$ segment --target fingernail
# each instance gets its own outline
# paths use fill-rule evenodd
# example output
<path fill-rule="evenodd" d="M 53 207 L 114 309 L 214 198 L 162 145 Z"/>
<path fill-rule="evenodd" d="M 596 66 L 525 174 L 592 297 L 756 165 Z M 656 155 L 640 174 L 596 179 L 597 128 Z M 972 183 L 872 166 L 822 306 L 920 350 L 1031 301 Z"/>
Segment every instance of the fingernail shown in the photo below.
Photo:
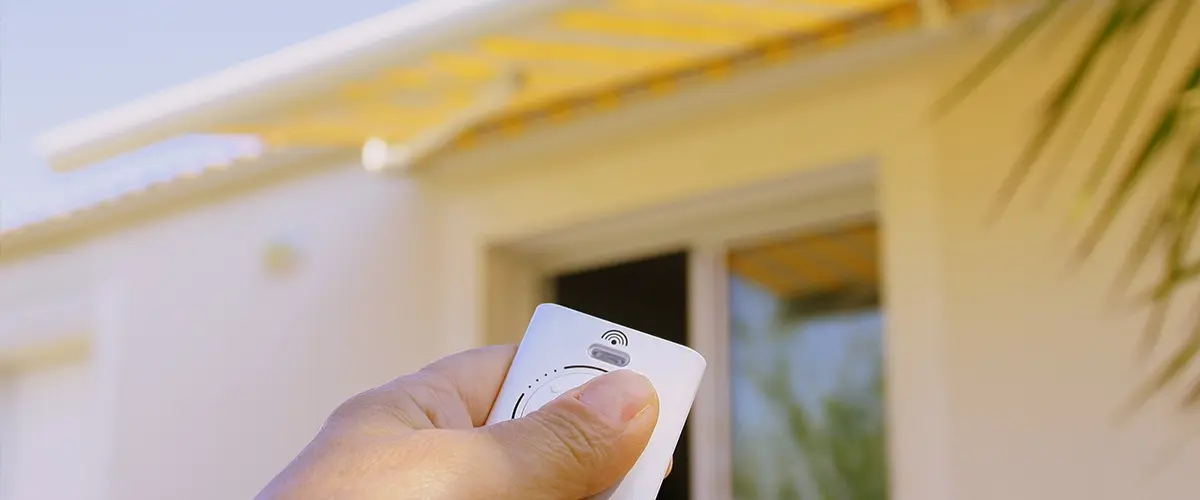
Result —
<path fill-rule="evenodd" d="M 641 375 L 627 370 L 623 370 L 606 374 L 591 380 L 583 386 L 578 398 L 583 403 L 604 416 L 625 423 L 634 418 L 652 402 L 655 396 L 655 391 L 648 379 Z"/>

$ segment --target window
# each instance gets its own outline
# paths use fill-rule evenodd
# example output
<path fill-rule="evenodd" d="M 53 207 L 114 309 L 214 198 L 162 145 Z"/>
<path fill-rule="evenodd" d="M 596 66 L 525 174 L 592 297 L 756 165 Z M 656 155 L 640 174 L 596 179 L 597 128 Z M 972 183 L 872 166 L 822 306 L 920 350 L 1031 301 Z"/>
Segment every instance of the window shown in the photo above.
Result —
<path fill-rule="evenodd" d="M 887 498 L 887 464 L 884 435 L 882 312 L 879 304 L 875 225 L 870 224 L 783 239 L 762 245 L 734 250 L 728 255 L 732 417 L 733 489 L 738 500 L 776 499 L 879 500 Z"/>

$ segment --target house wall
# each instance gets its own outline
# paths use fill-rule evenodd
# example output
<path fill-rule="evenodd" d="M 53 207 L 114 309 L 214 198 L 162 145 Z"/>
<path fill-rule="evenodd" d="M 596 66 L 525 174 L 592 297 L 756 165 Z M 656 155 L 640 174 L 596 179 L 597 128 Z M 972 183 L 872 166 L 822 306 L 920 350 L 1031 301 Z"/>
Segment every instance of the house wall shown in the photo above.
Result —
<path fill-rule="evenodd" d="M 1026 197 L 996 226 L 981 224 L 994 189 L 1034 122 L 1030 104 L 1066 53 L 1044 44 L 942 122 L 926 121 L 929 105 L 985 46 L 978 36 L 924 37 L 793 67 L 769 69 L 745 82 L 664 98 L 446 158 L 445 167 L 410 179 L 380 180 L 352 168 L 333 169 L 245 193 L 214 198 L 196 208 L 0 265 L 0 301 L 52 277 L 88 284 L 102 305 L 89 334 L 100 403 L 96 412 L 109 426 L 99 439 L 106 498 L 248 498 L 295 453 L 341 399 L 441 355 L 498 338 L 488 332 L 486 277 L 506 274 L 490 267 L 519 258 L 496 250 L 573 227 L 733 189 L 868 162 L 877 169 L 886 273 L 890 438 L 896 500 L 1178 499 L 1193 498 L 1200 455 L 1194 447 L 1172 457 L 1167 446 L 1193 422 L 1156 405 L 1118 427 L 1111 416 L 1145 368 L 1135 363 L 1136 337 L 1144 314 L 1109 311 L 1104 292 L 1120 247 L 1106 248 L 1083 270 L 1067 275 L 1059 200 L 1035 210 Z M 281 234 L 296 242 L 302 259 L 294 272 L 275 275 L 263 271 L 262 249 Z M 1095 152 L 1098 144 L 1085 141 L 1076 151 Z M 1200 23 L 1192 19 L 1185 32 L 1200 34 Z M 1088 162 L 1064 162 L 1075 172 Z"/>
<path fill-rule="evenodd" d="M 22 384 L 35 400 L 94 397 L 100 400 L 88 415 L 101 423 L 93 433 L 100 455 L 81 464 L 102 480 L 93 498 L 150 499 L 250 498 L 303 447 L 337 404 L 355 393 L 419 367 L 446 349 L 441 335 L 432 334 L 426 298 L 431 285 L 426 217 L 419 194 L 408 181 L 385 182 L 354 168 L 324 170 L 274 182 L 270 188 L 217 194 L 185 211 L 123 227 L 0 265 L 0 298 L 5 309 L 22 309 L 20 299 L 52 282 L 65 285 L 41 294 L 48 297 L 80 289 L 98 305 L 69 313 L 86 318 L 91 373 L 60 382 L 46 364 L 26 363 L 23 369 L 39 385 Z M 44 433 L 17 426 L 22 460 L 13 467 L 39 463 L 71 446 L 75 433 Z M 293 242 L 299 259 L 291 272 L 273 273 L 264 266 L 264 250 L 275 241 Z M 21 478 L 20 490 L 47 499 L 67 486 L 53 468 Z M 64 467 L 76 474 L 74 462 L 62 453 Z M 0 335 L 32 330 L 10 325 Z"/>
<path fill-rule="evenodd" d="M 1143 309 L 1115 309 L 1108 291 L 1131 229 L 1128 220 L 1113 233 L 1117 238 L 1077 272 L 1070 273 L 1069 196 L 1099 149 L 1105 129 L 1080 143 L 1073 156 L 1062 145 L 1052 148 L 1047 165 L 1066 171 L 1049 202 L 1036 202 L 1045 177 L 1038 177 L 999 224 L 984 224 L 997 188 L 1036 125 L 1036 105 L 1087 34 L 1077 27 L 1065 40 L 1040 40 L 974 97 L 939 122 L 929 120 L 930 105 L 990 46 L 977 30 L 914 41 L 924 49 L 878 48 L 855 64 L 811 63 L 808 70 L 764 70 L 753 85 L 729 85 L 646 101 L 630 112 L 597 115 L 582 125 L 561 126 L 460 156 L 426 182 L 441 193 L 440 225 L 446 248 L 465 264 L 441 277 L 443 292 L 460 298 L 452 307 L 444 295 L 442 317 L 450 331 L 474 331 L 474 338 L 459 338 L 461 348 L 490 337 L 479 267 L 504 264 L 479 257 L 489 245 L 512 245 L 576 227 L 756 183 L 771 182 L 865 160 L 877 164 L 886 274 L 890 437 L 895 498 L 900 500 L 1112 498 L 1182 499 L 1194 497 L 1200 447 L 1178 446 L 1195 418 L 1175 411 L 1175 400 L 1163 400 L 1118 423 L 1117 412 L 1151 365 L 1137 362 L 1138 335 L 1146 317 Z M 1097 123 L 1115 117 L 1120 100 L 1089 98 Z M 1177 47 L 1194 47 L 1200 36 L 1200 14 L 1193 14 Z M 1176 342 L 1184 319 L 1178 314 L 1168 322 Z M 1179 70 L 1187 54 L 1177 53 L 1168 67 Z M 1072 131 L 1091 121 L 1085 116 L 1067 124 Z M 1116 85 L 1127 84 L 1134 71 L 1125 71 Z M 463 309 L 463 296 L 476 304 Z"/>
<path fill-rule="evenodd" d="M 15 500 L 31 500 L 51 498 L 65 498 L 87 500 L 103 498 L 96 490 L 99 470 L 95 466 L 97 438 L 100 434 L 94 420 L 94 394 L 89 363 L 77 359 L 67 362 L 55 363 L 36 370 L 8 374 L 0 379 L 4 387 L 0 403 L 0 497 Z"/>
<path fill-rule="evenodd" d="M 748 80 L 642 103 L 625 112 L 596 116 L 588 123 L 542 131 L 525 139 L 461 155 L 452 166 L 424 181 L 440 196 L 439 224 L 445 252 L 462 252 L 464 266 L 442 275 L 443 292 L 456 294 L 458 314 L 442 311 L 447 331 L 473 331 L 476 336 L 460 338 L 462 348 L 492 337 L 482 316 L 463 313 L 485 311 L 485 293 L 476 277 L 485 261 L 477 256 L 489 245 L 518 246 L 525 240 L 587 224 L 757 184 L 792 181 L 797 176 L 825 177 L 829 171 L 873 162 L 882 180 L 881 208 L 887 227 L 936 228 L 938 210 L 920 183 L 933 183 L 936 143 L 919 120 L 932 93 L 926 73 L 911 66 L 937 63 L 933 57 L 912 55 L 938 45 L 933 40 L 907 40 L 892 49 L 855 51 L 845 59 L 769 69 Z M 888 346 L 891 425 L 897 499 L 956 499 L 948 471 L 952 456 L 949 407 L 943 350 L 947 342 L 939 287 L 930 285 L 928 276 L 942 271 L 936 257 L 945 244 L 923 232 L 885 231 L 888 267 L 900 270 L 888 275 L 889 330 L 895 340 Z M 462 307 L 465 298 L 476 301 L 472 307 Z"/>
<path fill-rule="evenodd" d="M 1095 114 L 1074 114 L 1005 217 L 995 224 L 986 224 L 997 191 L 1035 128 L 1036 105 L 1070 61 L 1086 31 L 1076 28 L 1074 39 L 1057 45 L 1051 37 L 1034 41 L 1030 52 L 957 111 L 932 127 L 937 139 L 938 226 L 943 243 L 947 368 L 951 409 L 952 471 L 957 497 L 983 500 L 1021 498 L 1174 499 L 1194 498 L 1200 482 L 1192 472 L 1200 468 L 1200 448 L 1194 443 L 1195 413 L 1179 412 L 1180 391 L 1175 390 L 1124 420 L 1120 414 L 1134 391 L 1192 330 L 1191 303 L 1181 298 L 1169 318 L 1162 345 L 1150 357 L 1140 355 L 1146 313 L 1132 299 L 1116 300 L 1114 282 L 1153 198 L 1145 192 L 1130 203 L 1130 214 L 1121 219 L 1090 260 L 1080 266 L 1074 250 L 1084 222 L 1071 217 L 1076 192 L 1096 158 L 1137 77 L 1152 36 L 1143 37 L 1129 62 L 1102 59 L 1099 74 L 1113 67 L 1124 68 L 1111 83 L 1086 87 L 1079 105 Z M 1200 43 L 1200 12 L 1193 8 L 1151 94 L 1155 99 L 1182 81 Z M 1158 258 L 1154 258 L 1125 297 L 1146 291 L 1159 268 Z M 1152 101 L 1129 142 L 1139 145 L 1159 105 Z M 1126 148 L 1114 169 L 1123 169 L 1134 148 Z M 1158 171 L 1149 181 L 1160 186 L 1166 172 Z"/>

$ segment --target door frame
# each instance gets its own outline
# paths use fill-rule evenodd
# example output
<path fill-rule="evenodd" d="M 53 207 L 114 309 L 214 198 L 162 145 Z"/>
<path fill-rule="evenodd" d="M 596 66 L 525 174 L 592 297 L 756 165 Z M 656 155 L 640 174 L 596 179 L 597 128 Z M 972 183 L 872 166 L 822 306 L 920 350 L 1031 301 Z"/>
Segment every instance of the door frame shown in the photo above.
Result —
<path fill-rule="evenodd" d="M 719 192 L 543 234 L 512 243 L 488 246 L 485 252 L 485 336 L 489 342 L 518 342 L 528 318 L 525 313 L 551 297 L 547 281 L 555 275 L 602 267 L 622 261 L 683 249 L 689 252 L 688 288 L 689 338 L 693 348 L 708 358 L 708 367 L 692 412 L 690 430 L 693 498 L 697 500 L 724 500 L 732 498 L 732 415 L 730 409 L 730 344 L 726 257 L 730 249 L 775 239 L 783 235 L 878 218 L 877 171 L 873 161 L 860 162 L 803 172 L 769 182 L 727 189 Z"/>

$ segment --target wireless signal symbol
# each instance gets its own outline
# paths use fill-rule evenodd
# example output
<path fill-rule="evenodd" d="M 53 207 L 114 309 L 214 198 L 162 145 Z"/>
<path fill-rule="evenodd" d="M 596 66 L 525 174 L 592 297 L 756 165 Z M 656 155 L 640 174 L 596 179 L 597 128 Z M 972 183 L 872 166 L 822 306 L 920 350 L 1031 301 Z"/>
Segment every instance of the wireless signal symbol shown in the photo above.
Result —
<path fill-rule="evenodd" d="M 614 346 L 628 346 L 628 338 L 624 333 L 618 330 L 610 330 L 602 334 L 602 339 Z"/>

